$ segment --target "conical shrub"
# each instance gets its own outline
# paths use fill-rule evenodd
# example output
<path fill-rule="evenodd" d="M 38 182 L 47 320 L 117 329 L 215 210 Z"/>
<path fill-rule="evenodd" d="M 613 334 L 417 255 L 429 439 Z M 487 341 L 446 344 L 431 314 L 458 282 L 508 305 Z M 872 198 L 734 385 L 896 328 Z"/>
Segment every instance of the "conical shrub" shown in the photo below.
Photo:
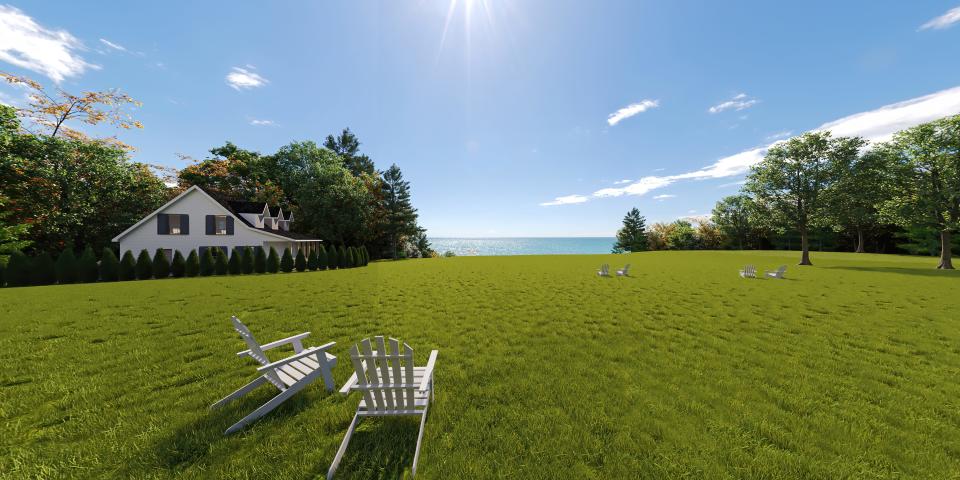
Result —
<path fill-rule="evenodd" d="M 67 248 L 58 256 L 55 267 L 56 273 L 56 281 L 61 284 L 66 284 L 75 283 L 78 279 L 78 268 L 76 258 L 71 248 Z"/>
<path fill-rule="evenodd" d="M 87 246 L 78 260 L 79 281 L 86 283 L 92 283 L 98 281 L 99 277 L 99 266 L 94 252 L 92 246 Z"/>
<path fill-rule="evenodd" d="M 214 269 L 215 275 L 226 275 L 228 272 L 228 264 L 227 253 L 219 249 L 217 249 L 215 257 Z"/>
<path fill-rule="evenodd" d="M 298 249 L 298 252 L 294 260 L 294 268 L 299 272 L 306 271 L 307 267 L 307 261 L 305 256 L 303 252 L 303 248 L 302 247 Z"/>
<path fill-rule="evenodd" d="M 102 252 L 101 259 L 99 266 L 99 275 L 101 280 L 107 282 L 111 282 L 119 280 L 120 266 L 119 262 L 111 247 L 105 247 Z"/>
<path fill-rule="evenodd" d="M 241 269 L 242 273 L 247 274 L 253 274 L 255 267 L 255 255 L 253 249 L 249 246 L 242 248 L 241 265 Z"/>
<path fill-rule="evenodd" d="M 195 277 L 199 275 L 200 269 L 200 260 L 196 250 L 191 250 L 186 260 L 185 273 L 185 277 Z"/>
<path fill-rule="evenodd" d="M 288 273 L 292 271 L 294 267 L 294 260 L 289 247 L 284 249 L 280 264 L 280 268 L 283 272 Z"/>
<path fill-rule="evenodd" d="M 268 256 L 266 260 L 266 271 L 269 273 L 275 273 L 279 272 L 280 266 L 280 261 L 279 256 L 274 248 L 270 246 L 270 251 Z"/>
<path fill-rule="evenodd" d="M 152 261 L 149 254 L 146 249 L 142 249 L 137 258 L 136 267 L 136 278 L 139 280 L 146 280 L 152 278 L 153 274 L 153 268 Z"/>
<path fill-rule="evenodd" d="M 18 250 L 12 253 L 8 261 L 6 275 L 7 285 L 13 287 L 26 286 L 30 284 L 32 279 L 30 273 L 32 265 L 32 261 L 28 257 Z"/>
<path fill-rule="evenodd" d="M 265 250 L 259 246 L 255 248 L 254 259 L 254 271 L 261 274 L 266 272 L 267 256 Z"/>
<path fill-rule="evenodd" d="M 339 267 L 339 258 L 338 251 L 336 246 L 331 245 L 329 250 L 327 252 L 328 261 L 327 264 L 329 269 L 335 269 Z"/>
<path fill-rule="evenodd" d="M 49 285 L 55 283 L 56 279 L 56 268 L 52 257 L 48 252 L 44 252 L 32 260 L 31 281 L 32 285 Z"/>
<path fill-rule="evenodd" d="M 227 267 L 229 274 L 234 275 L 238 275 L 242 273 L 242 268 L 241 261 L 243 248 L 237 247 L 233 249 L 233 250 L 230 256 Z"/>
<path fill-rule="evenodd" d="M 324 270 L 328 268 L 328 260 L 327 253 L 325 248 L 322 244 L 318 249 L 317 253 L 318 255 L 317 266 L 319 270 Z"/>
<path fill-rule="evenodd" d="M 170 273 L 172 277 L 176 278 L 180 278 L 184 276 L 186 272 L 186 261 L 178 249 L 174 254 L 173 259 L 170 265 Z"/>
<path fill-rule="evenodd" d="M 338 260 L 339 268 L 348 268 L 350 260 L 347 255 L 346 248 L 342 245 L 338 247 Z"/>
<path fill-rule="evenodd" d="M 163 279 L 170 277 L 170 263 L 165 252 L 162 248 L 158 248 L 155 253 L 153 260 L 153 272 L 154 278 Z"/>
<path fill-rule="evenodd" d="M 307 266 L 306 264 L 308 270 L 314 271 L 318 269 L 318 254 L 316 249 L 312 249 L 310 253 L 307 258 Z M 0 285 L 2 285 L 2 280 L 0 280 Z"/>
<path fill-rule="evenodd" d="M 123 281 L 135 280 L 137 277 L 137 263 L 132 253 L 132 251 L 128 250 L 123 255 L 120 262 L 119 278 Z"/>
<path fill-rule="evenodd" d="M 212 249 L 206 248 L 200 258 L 200 265 L 199 272 L 201 276 L 208 276 L 213 275 L 214 271 L 214 259 Z"/>

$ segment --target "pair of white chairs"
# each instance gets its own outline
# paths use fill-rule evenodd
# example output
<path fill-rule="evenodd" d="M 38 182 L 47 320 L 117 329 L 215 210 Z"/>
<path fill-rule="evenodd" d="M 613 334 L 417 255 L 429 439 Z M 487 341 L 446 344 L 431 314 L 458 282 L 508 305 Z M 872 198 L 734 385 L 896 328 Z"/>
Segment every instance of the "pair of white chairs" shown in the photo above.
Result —
<path fill-rule="evenodd" d="M 599 276 L 608 277 L 610 276 L 609 269 L 609 264 L 602 264 L 600 269 L 597 273 Z M 626 264 L 623 269 L 615 271 L 617 276 L 629 276 L 629 272 L 630 264 Z"/>
<path fill-rule="evenodd" d="M 757 273 L 755 267 L 752 265 L 746 265 L 744 269 L 740 271 L 740 276 L 743 278 L 757 278 Z M 775 271 L 769 272 L 765 272 L 764 276 L 769 278 L 784 279 L 784 275 L 786 270 L 786 265 L 782 265 Z"/>
<path fill-rule="evenodd" d="M 434 396 L 433 372 L 438 352 L 432 349 L 426 367 L 415 367 L 412 347 L 393 338 L 386 340 L 381 336 L 375 336 L 373 345 L 367 338 L 352 347 L 349 353 L 354 373 L 340 391 L 344 396 L 355 390 L 361 392 L 363 397 L 341 445 L 329 469 L 327 479 L 332 478 L 360 419 L 371 416 L 420 416 L 420 424 L 412 470 L 415 476 L 428 407 Z M 260 376 L 241 388 L 213 404 L 210 408 L 218 408 L 266 383 L 271 384 L 281 392 L 226 430 L 226 434 L 233 433 L 269 412 L 319 377 L 323 378 L 327 392 L 335 388 L 332 371 L 338 359 L 327 351 L 336 344 L 330 342 L 317 347 L 303 348 L 303 339 L 311 334 L 307 332 L 263 345 L 257 342 L 248 328 L 235 315 L 231 320 L 236 331 L 241 335 L 249 348 L 236 355 L 252 358 L 262 365 L 256 369 Z M 285 345 L 293 346 L 294 354 L 281 360 L 271 362 L 264 352 Z"/>

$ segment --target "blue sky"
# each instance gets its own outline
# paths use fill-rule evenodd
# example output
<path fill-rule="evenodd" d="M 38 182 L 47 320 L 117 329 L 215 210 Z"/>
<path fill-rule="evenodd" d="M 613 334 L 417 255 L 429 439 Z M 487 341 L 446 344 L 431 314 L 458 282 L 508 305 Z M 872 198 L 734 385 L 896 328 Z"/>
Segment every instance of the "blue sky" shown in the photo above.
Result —
<path fill-rule="evenodd" d="M 422 224 L 435 236 L 613 236 L 626 210 L 636 205 L 650 222 L 708 213 L 717 199 L 736 192 L 747 168 L 778 138 L 827 126 L 841 133 L 884 139 L 893 130 L 960 111 L 960 3 L 953 1 L 756 2 L 499 0 L 415 0 L 372 2 L 98 2 L 95 8 L 80 2 L 16 2 L 0 7 L 0 69 L 74 91 L 119 87 L 144 103 L 136 113 L 146 129 L 119 135 L 137 148 L 137 161 L 183 167 L 179 153 L 199 159 L 227 140 L 266 154 L 293 140 L 316 140 L 349 126 L 381 169 L 397 162 L 411 182 Z M 0 101 L 17 104 L 24 92 L 2 85 Z"/>

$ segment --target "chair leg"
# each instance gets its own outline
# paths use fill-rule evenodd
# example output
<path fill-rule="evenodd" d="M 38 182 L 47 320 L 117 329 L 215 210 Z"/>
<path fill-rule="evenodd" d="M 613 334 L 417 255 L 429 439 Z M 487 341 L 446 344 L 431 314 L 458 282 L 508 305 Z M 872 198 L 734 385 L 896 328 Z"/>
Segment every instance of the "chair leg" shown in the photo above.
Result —
<path fill-rule="evenodd" d="M 417 464 L 419 457 L 421 445 L 424 429 L 424 425 L 426 420 L 429 404 L 427 404 L 422 414 L 418 436 L 413 462 L 412 471 L 411 477 L 415 477 L 416 473 Z"/>
<path fill-rule="evenodd" d="M 310 383 L 309 378 L 305 378 L 283 391 L 271 399 L 266 403 L 252 412 L 225 431 L 225 434 L 230 434 L 238 430 L 247 424 L 267 414 L 293 395 L 301 390 Z"/>
<path fill-rule="evenodd" d="M 335 383 L 331 371 L 331 365 L 328 363 L 324 363 L 319 366 L 325 387 L 328 392 L 333 391 L 335 387 Z"/>
<path fill-rule="evenodd" d="M 332 479 L 347 448 L 350 440 L 360 417 L 356 413 L 337 452 L 328 470 L 327 480 L 332 480 Z"/>
<path fill-rule="evenodd" d="M 261 376 L 215 403 L 211 405 L 211 409 L 218 408 L 246 394 L 259 386 L 265 382 L 265 378 Z"/>

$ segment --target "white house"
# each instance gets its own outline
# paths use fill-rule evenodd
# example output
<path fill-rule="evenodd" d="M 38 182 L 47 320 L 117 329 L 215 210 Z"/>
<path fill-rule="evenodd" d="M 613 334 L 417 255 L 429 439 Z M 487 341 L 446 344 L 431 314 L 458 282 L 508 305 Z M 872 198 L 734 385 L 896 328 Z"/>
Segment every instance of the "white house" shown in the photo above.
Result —
<path fill-rule="evenodd" d="M 267 253 L 272 246 L 281 255 L 286 247 L 295 255 L 300 248 L 307 254 L 321 245 L 321 241 L 309 236 L 289 231 L 293 217 L 291 212 L 284 213 L 279 207 L 271 207 L 263 202 L 234 201 L 217 199 L 196 185 L 188 189 L 111 240 L 119 243 L 120 255 L 130 250 L 135 257 L 143 248 L 153 255 L 157 248 L 165 249 L 168 258 L 172 258 L 174 250 L 186 257 L 192 249 L 202 255 L 207 249 L 216 248 L 229 253 L 236 247 L 262 247 Z"/>

